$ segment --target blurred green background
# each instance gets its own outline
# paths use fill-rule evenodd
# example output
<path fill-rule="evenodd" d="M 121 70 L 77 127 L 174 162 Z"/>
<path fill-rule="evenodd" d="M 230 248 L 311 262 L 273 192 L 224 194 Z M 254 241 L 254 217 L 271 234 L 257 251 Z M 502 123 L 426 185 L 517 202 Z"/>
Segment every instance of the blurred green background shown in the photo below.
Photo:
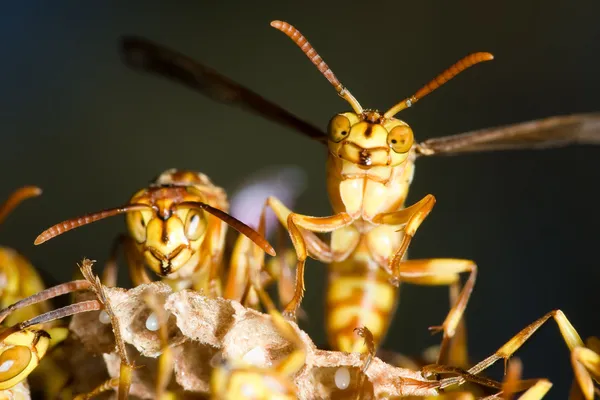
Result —
<path fill-rule="evenodd" d="M 130 195 L 163 170 L 174 167 L 200 170 L 229 191 L 240 186 L 246 175 L 270 165 L 297 165 L 305 171 L 310 183 L 297 202 L 296 211 L 323 217 L 331 212 L 325 190 L 324 149 L 315 142 L 242 111 L 214 103 L 193 92 L 165 80 L 133 72 L 122 65 L 116 46 L 120 34 L 140 34 L 193 56 L 323 128 L 332 115 L 348 107 L 289 39 L 269 26 L 271 19 L 284 19 L 302 30 L 340 79 L 367 108 L 386 109 L 409 94 L 464 55 L 476 51 L 491 51 L 496 60 L 474 67 L 399 116 L 413 127 L 417 140 L 553 115 L 600 110 L 598 1 L 561 2 L 557 1 L 501 2 L 461 1 L 284 2 L 280 1 L 166 2 L 7 2 L 0 19 L 1 44 L 0 113 L 2 199 L 23 183 L 42 186 L 45 194 L 22 205 L 2 226 L 1 243 L 17 248 L 44 272 L 49 284 L 67 280 L 83 256 L 105 261 L 114 235 L 125 230 L 122 218 L 107 219 L 34 248 L 33 239 L 44 229 L 64 219 L 124 203 Z M 552 309 L 562 308 L 583 337 L 600 334 L 597 251 L 600 214 L 597 203 L 600 148 L 575 147 L 536 152 L 529 151 L 420 159 L 409 199 L 413 203 L 429 192 L 437 196 L 438 204 L 418 232 L 409 253 L 412 258 L 453 257 L 474 259 L 481 269 L 467 312 L 471 360 L 478 361 L 490 354 L 523 327 Z M 413 355 L 441 339 L 428 334 L 427 326 L 441 324 L 448 307 L 447 289 L 403 285 L 399 309 L 384 347 Z M 525 377 L 549 377 L 555 384 L 548 398 L 565 398 L 572 379 L 568 352 L 555 325 L 542 328 L 518 354 L 523 359 Z M 307 269 L 307 295 L 304 304 L 311 318 L 304 325 L 319 346 L 325 346 L 323 327 L 324 267 L 311 260 Z"/>

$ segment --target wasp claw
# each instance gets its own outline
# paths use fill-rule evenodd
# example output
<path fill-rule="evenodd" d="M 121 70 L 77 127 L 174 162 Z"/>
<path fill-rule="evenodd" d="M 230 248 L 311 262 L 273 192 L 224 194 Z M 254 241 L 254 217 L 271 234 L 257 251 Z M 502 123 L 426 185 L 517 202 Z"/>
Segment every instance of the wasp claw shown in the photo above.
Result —
<path fill-rule="evenodd" d="M 400 279 L 395 277 L 392 277 L 388 280 L 390 284 L 396 287 L 399 287 L 400 283 Z"/>
<path fill-rule="evenodd" d="M 427 329 L 431 332 L 432 336 L 433 335 L 437 334 L 443 331 L 444 331 L 444 329 L 443 325 L 439 326 L 432 326 Z"/>
<path fill-rule="evenodd" d="M 297 322 L 297 318 L 296 311 L 294 310 L 285 310 L 282 314 L 285 320 L 286 319 L 287 321 L 296 322 Z"/>

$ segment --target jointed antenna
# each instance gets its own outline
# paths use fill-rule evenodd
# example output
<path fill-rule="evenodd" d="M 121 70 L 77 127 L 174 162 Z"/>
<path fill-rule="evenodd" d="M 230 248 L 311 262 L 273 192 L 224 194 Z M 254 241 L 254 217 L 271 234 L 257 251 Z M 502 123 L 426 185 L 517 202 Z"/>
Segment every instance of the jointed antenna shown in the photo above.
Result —
<path fill-rule="evenodd" d="M 394 106 L 384 114 L 384 118 L 391 118 L 399 112 L 411 106 L 419 100 L 438 88 L 457 75 L 466 69 L 478 63 L 491 60 L 494 58 L 492 54 L 485 52 L 477 52 L 469 55 L 461 59 L 436 77 L 418 91 L 412 96 L 403 100 Z"/>
<path fill-rule="evenodd" d="M 297 44 L 310 60 L 333 86 L 340 96 L 346 100 L 351 106 L 356 114 L 360 114 L 364 111 L 359 103 L 345 87 L 341 83 L 334 74 L 330 68 L 319 55 L 313 47 L 301 33 L 294 26 L 282 21 L 276 20 L 271 22 L 271 26 L 279 30 L 284 33 Z"/>

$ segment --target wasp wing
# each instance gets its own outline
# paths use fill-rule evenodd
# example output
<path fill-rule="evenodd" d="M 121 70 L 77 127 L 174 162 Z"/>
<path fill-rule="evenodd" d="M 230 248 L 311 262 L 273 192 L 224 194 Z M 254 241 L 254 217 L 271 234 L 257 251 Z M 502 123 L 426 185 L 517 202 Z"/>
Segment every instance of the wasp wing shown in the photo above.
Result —
<path fill-rule="evenodd" d="M 193 59 L 185 55 L 140 37 L 126 36 L 121 38 L 121 50 L 125 64 L 133 69 L 155 74 L 177 82 L 197 91 L 215 101 L 235 106 L 282 125 L 296 130 L 313 139 L 326 143 L 326 136 L 323 131 L 311 124 L 299 118 L 277 105 L 256 93 Z"/>
<path fill-rule="evenodd" d="M 588 113 L 552 117 L 509 125 L 473 131 L 455 135 L 427 140 L 417 146 L 417 153 L 421 155 L 454 154 L 502 150 L 531 149 L 539 149 L 564 146 L 572 144 L 600 144 L 600 113 Z"/>

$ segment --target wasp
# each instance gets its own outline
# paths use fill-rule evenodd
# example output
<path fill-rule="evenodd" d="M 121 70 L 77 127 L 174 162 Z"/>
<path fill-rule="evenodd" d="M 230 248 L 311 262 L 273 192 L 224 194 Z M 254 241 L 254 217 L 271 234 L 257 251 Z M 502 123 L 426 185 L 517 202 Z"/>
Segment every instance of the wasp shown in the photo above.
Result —
<path fill-rule="evenodd" d="M 135 286 L 153 281 L 145 271 L 148 267 L 175 291 L 190 287 L 212 296 L 224 296 L 246 304 L 252 301 L 249 278 L 249 271 L 258 270 L 262 264 L 265 252 L 274 256 L 275 251 L 262 235 L 227 213 L 229 204 L 225 191 L 212 183 L 206 175 L 197 172 L 171 169 L 159 175 L 149 186 L 134 193 L 128 203 L 120 207 L 105 210 L 64 221 L 49 228 L 40 234 L 35 241 L 36 246 L 69 230 L 109 217 L 124 214 L 129 235 L 119 235 L 103 275 L 103 281 L 108 285 L 116 285 L 116 266 L 114 262 L 119 244 L 123 247 L 128 264 L 131 280 Z M 222 268 L 227 224 L 242 233 L 236 242 L 226 283 L 222 282 Z M 164 393 L 171 371 L 168 351 L 164 351 L 160 357 L 161 372 L 157 384 L 157 393 Z M 158 320 L 159 316 L 155 311 L 148 318 L 147 324 L 162 325 Z M 106 314 L 99 317 L 106 319 Z"/>
<path fill-rule="evenodd" d="M 84 259 L 80 266 L 81 272 L 85 279 L 68 282 L 46 289 L 18 301 L 0 310 L 0 322 L 5 321 L 8 317 L 17 313 L 25 307 L 35 305 L 61 295 L 78 291 L 91 290 L 96 294 L 96 299 L 78 302 L 61 308 L 43 313 L 27 320 L 3 327 L 0 333 L 0 390 L 9 390 L 19 383 L 25 380 L 37 367 L 48 351 L 66 338 L 65 329 L 54 325 L 53 321 L 76 314 L 98 310 L 105 310 L 113 326 L 119 354 L 121 358 L 121 377 L 118 383 L 119 399 L 126 399 L 129 391 L 131 372 L 133 365 L 129 362 L 124 343 L 120 335 L 119 321 L 114 314 L 99 279 L 92 272 L 92 261 Z"/>
<path fill-rule="evenodd" d="M 327 315 L 327 329 L 330 343 L 335 350 L 355 351 L 361 346 L 351 333 L 357 326 L 368 326 L 379 344 L 386 333 L 397 304 L 398 286 L 400 281 L 428 285 L 455 285 L 460 272 L 471 274 L 440 329 L 444 332 L 443 348 L 447 349 L 450 338 L 454 335 L 476 279 L 476 264 L 469 260 L 448 259 L 406 260 L 406 251 L 415 232 L 434 206 L 435 196 L 429 195 L 409 207 L 405 203 L 414 174 L 415 162 L 419 157 L 509 149 L 542 148 L 576 143 L 595 144 L 599 142 L 600 113 L 558 116 L 511 125 L 479 130 L 417 142 L 409 124 L 395 117 L 401 111 L 412 106 L 464 70 L 476 64 L 494 59 L 491 53 L 479 52 L 466 56 L 425 85 L 413 95 L 404 99 L 384 112 L 364 108 L 342 83 L 303 35 L 294 26 L 282 21 L 272 21 L 271 25 L 291 38 L 349 105 L 351 110 L 333 115 L 326 130 L 316 127 L 261 96 L 190 57 L 141 37 L 127 36 L 120 40 L 125 62 L 131 68 L 165 77 L 191 88 L 216 101 L 238 107 L 296 131 L 326 146 L 327 156 L 326 174 L 328 194 L 334 214 L 325 218 L 294 213 L 274 197 L 267 201 L 289 233 L 297 254 L 295 295 L 286 307 L 286 315 L 293 318 L 304 294 L 304 263 L 307 256 L 328 264 Z M 331 233 L 330 243 L 326 243 L 314 233 Z M 442 362 L 447 351 L 442 351 L 439 356 Z"/>

